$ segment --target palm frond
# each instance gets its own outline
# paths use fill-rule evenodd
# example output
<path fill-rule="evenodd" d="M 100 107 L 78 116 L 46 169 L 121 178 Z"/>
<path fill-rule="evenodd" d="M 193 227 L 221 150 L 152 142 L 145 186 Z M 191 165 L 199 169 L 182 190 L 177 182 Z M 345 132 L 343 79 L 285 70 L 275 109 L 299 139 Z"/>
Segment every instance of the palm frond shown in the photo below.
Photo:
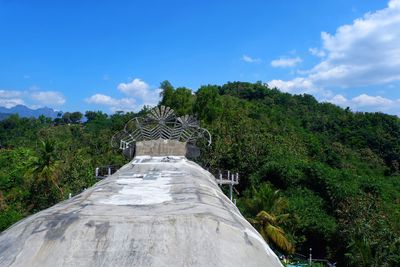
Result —
<path fill-rule="evenodd" d="M 276 219 L 275 215 L 268 213 L 267 212 L 263 210 L 264 211 L 259 212 L 256 217 L 257 220 L 270 223 L 270 224 L 274 224 L 276 223 Z"/>
<path fill-rule="evenodd" d="M 271 225 L 267 225 L 263 230 L 271 241 L 278 247 L 284 251 L 289 253 L 293 253 L 294 252 L 294 248 L 292 244 L 287 240 L 284 234 L 284 231 L 279 227 Z"/>

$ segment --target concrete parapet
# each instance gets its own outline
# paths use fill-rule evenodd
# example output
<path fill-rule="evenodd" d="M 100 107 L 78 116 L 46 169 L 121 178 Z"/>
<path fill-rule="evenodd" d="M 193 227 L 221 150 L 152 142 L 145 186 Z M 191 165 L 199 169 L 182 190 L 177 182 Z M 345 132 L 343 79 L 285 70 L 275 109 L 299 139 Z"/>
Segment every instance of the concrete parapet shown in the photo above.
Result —
<path fill-rule="evenodd" d="M 149 156 L 186 156 L 186 143 L 174 140 L 158 139 L 154 140 L 142 141 L 136 142 L 136 151 L 135 155 L 138 156 L 148 155 Z"/>

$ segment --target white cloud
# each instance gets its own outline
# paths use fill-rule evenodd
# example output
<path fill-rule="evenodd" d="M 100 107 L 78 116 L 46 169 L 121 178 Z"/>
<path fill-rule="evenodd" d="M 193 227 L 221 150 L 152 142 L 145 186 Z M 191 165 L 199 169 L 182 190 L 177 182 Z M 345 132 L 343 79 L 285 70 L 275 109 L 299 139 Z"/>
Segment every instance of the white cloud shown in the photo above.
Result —
<path fill-rule="evenodd" d="M 63 105 L 66 101 L 62 93 L 55 91 L 40 91 L 40 88 L 36 86 L 32 86 L 27 90 L 0 90 L 0 106 L 9 108 L 13 107 L 17 105 L 25 105 L 32 108 L 33 107 L 39 108 L 45 106 L 55 107 Z"/>
<path fill-rule="evenodd" d="M 394 8 L 400 8 L 400 1 L 396 0 L 390 0 L 388 4 L 389 7 Z"/>
<path fill-rule="evenodd" d="M 306 93 L 310 93 L 319 91 L 319 89 L 315 87 L 315 86 L 311 80 L 305 78 L 299 77 L 289 81 L 277 80 L 272 80 L 268 82 L 269 87 L 273 88 L 275 87 L 279 89 L 284 92 L 290 92 L 295 93 L 298 88 L 301 88 L 302 92 Z"/>
<path fill-rule="evenodd" d="M 340 95 L 335 95 L 335 96 L 328 100 L 326 101 L 332 103 L 336 105 L 342 106 L 346 106 L 348 104 L 348 100 L 342 95 L 338 94 Z"/>
<path fill-rule="evenodd" d="M 310 52 L 316 55 L 325 55 L 317 65 L 301 74 L 305 75 L 288 81 L 276 80 L 268 82 L 268 84 L 273 84 L 285 91 L 306 92 L 310 91 L 310 85 L 312 85 L 312 89 L 319 92 L 328 90 L 339 87 L 343 88 L 379 85 L 386 84 L 400 80 L 400 0 L 391 0 L 386 8 L 372 13 L 367 13 L 361 18 L 355 19 L 352 24 L 340 26 L 333 35 L 325 32 L 321 32 L 322 48 L 311 48 Z M 384 104 L 388 104 L 390 102 L 380 101 Z M 365 104 L 366 98 L 361 97 Z M 359 105 L 363 105 L 360 101 Z"/>
<path fill-rule="evenodd" d="M 338 94 L 329 99 L 324 100 L 326 101 L 342 107 L 349 107 L 355 110 L 364 109 L 368 108 L 368 111 L 378 111 L 391 112 L 389 113 L 400 115 L 400 109 L 399 107 L 400 103 L 400 99 L 393 100 L 380 96 L 373 96 L 366 94 L 362 94 L 357 96 L 350 99 L 345 98 L 343 95 Z"/>
<path fill-rule="evenodd" d="M 33 99 L 37 101 L 41 104 L 46 105 L 51 105 L 58 106 L 63 105 L 66 101 L 64 97 L 60 92 L 50 91 L 38 91 L 40 92 L 35 92 L 31 93 L 32 100 Z"/>
<path fill-rule="evenodd" d="M 89 103 L 101 105 L 108 106 L 112 112 L 119 110 L 128 111 L 138 111 L 141 107 L 145 105 L 152 106 L 157 105 L 158 101 L 159 101 L 161 89 L 151 89 L 149 85 L 145 82 L 140 79 L 136 78 L 130 82 L 126 83 L 120 83 L 117 87 L 118 90 L 127 96 L 122 98 L 114 98 L 110 96 L 102 94 L 95 94 L 84 100 Z"/>
<path fill-rule="evenodd" d="M 326 55 L 325 51 L 322 50 L 317 48 L 309 48 L 309 50 L 310 54 L 311 54 L 318 57 L 325 57 Z"/>
<path fill-rule="evenodd" d="M 358 96 L 353 98 L 352 101 L 355 105 L 360 106 L 382 106 L 382 107 L 393 104 L 394 101 L 391 100 L 380 96 L 370 96 L 366 94 L 362 94 Z"/>
<path fill-rule="evenodd" d="M 145 82 L 138 78 L 134 78 L 131 82 L 127 83 L 120 83 L 117 88 L 123 93 L 140 101 L 137 102 L 143 102 L 144 105 L 155 105 L 158 103 L 159 99 L 160 89 L 151 89 L 149 85 Z"/>
<path fill-rule="evenodd" d="M 293 67 L 302 62 L 302 60 L 300 57 L 288 58 L 280 57 L 282 58 L 276 59 L 271 61 L 271 66 L 274 67 Z"/>
<path fill-rule="evenodd" d="M 84 100 L 89 103 L 94 104 L 104 105 L 110 107 L 110 110 L 114 112 L 117 111 L 131 111 L 136 110 L 136 100 L 133 98 L 123 98 L 119 99 L 113 98 L 107 95 L 101 94 L 96 94 Z"/>
<path fill-rule="evenodd" d="M 128 95 L 134 96 L 137 97 L 145 97 L 149 90 L 150 86 L 145 82 L 140 79 L 136 78 L 129 83 L 120 83 L 117 88 L 122 92 Z"/>
<path fill-rule="evenodd" d="M 22 92 L 13 90 L 0 90 L 0 99 L 8 98 L 19 97 L 22 95 Z"/>
<path fill-rule="evenodd" d="M 116 105 L 118 104 L 118 100 L 106 95 L 102 94 L 96 94 L 86 99 L 86 102 L 96 104 L 107 105 L 111 106 Z"/>
<path fill-rule="evenodd" d="M 17 98 L 0 98 L 0 106 L 8 108 L 11 108 L 17 105 L 24 105 L 25 103 L 23 99 Z"/>
<path fill-rule="evenodd" d="M 259 58 L 254 58 L 248 55 L 243 55 L 242 58 L 243 61 L 249 63 L 260 63 L 262 60 Z"/>

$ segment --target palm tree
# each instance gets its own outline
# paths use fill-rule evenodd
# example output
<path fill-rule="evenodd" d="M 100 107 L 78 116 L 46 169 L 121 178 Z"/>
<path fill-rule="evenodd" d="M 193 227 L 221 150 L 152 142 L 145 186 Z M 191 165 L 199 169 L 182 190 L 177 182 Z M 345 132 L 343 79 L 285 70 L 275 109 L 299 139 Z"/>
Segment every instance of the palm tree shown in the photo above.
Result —
<path fill-rule="evenodd" d="M 293 253 L 295 249 L 293 244 L 289 241 L 285 232 L 279 225 L 281 225 L 289 219 L 289 214 L 285 212 L 288 205 L 287 199 L 282 196 L 281 195 L 279 190 L 274 190 L 271 185 L 267 183 L 263 183 L 257 190 L 254 186 L 242 203 L 244 210 L 250 215 L 247 219 L 260 233 L 267 243 L 275 245 L 278 248 L 287 253 Z"/>
<path fill-rule="evenodd" d="M 38 156 L 34 158 L 30 166 L 29 174 L 31 174 L 33 178 L 35 184 L 45 181 L 49 182 L 53 185 L 60 191 L 61 195 L 63 195 L 63 190 L 59 187 L 60 167 L 60 162 L 56 160 L 56 152 L 54 142 L 46 140 L 47 141 L 41 141 L 41 145 L 38 151 Z"/>
<path fill-rule="evenodd" d="M 280 227 L 278 225 L 281 220 L 287 218 L 290 214 L 284 214 L 276 216 L 267 212 L 263 210 L 261 210 L 254 219 L 249 217 L 249 222 L 253 224 L 257 228 L 261 235 L 267 243 L 273 243 L 277 247 L 283 251 L 287 253 L 294 253 L 294 247 L 292 243 L 286 238 L 284 230 Z"/>

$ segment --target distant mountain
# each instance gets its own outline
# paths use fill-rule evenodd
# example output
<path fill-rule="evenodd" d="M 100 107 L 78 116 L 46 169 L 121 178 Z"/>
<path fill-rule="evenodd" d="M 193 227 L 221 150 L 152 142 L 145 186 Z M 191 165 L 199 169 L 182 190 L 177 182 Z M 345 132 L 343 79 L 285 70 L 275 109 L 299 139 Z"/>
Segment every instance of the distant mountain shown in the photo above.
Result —
<path fill-rule="evenodd" d="M 54 110 L 51 108 L 46 107 L 35 109 L 31 109 L 23 105 L 18 105 L 11 108 L 0 107 L 0 120 L 3 119 L 7 118 L 11 114 L 17 114 L 21 117 L 38 117 L 41 115 L 52 118 L 56 118 L 58 112 Z"/>

